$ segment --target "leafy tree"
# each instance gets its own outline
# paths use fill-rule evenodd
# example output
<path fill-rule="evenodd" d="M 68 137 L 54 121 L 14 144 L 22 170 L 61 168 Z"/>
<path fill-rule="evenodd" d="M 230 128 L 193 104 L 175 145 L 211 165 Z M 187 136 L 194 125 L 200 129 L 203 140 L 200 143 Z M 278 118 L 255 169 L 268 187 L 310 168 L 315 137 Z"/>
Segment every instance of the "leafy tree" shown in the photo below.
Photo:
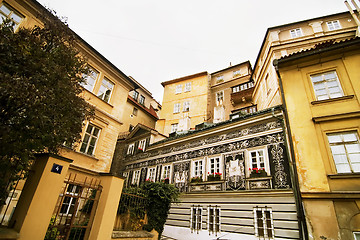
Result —
<path fill-rule="evenodd" d="M 84 76 L 89 70 L 85 59 L 81 57 L 76 49 L 76 38 L 71 30 L 60 20 L 46 11 L 43 28 L 36 26 L 31 29 L 19 29 L 15 34 L 10 23 L 5 21 L 0 27 L 0 156 L 0 199 L 2 203 L 6 198 L 9 184 L 17 178 L 23 176 L 37 153 L 51 153 L 56 154 L 64 143 L 71 145 L 79 140 L 84 120 L 91 118 L 95 111 L 83 98 L 79 96 L 82 91 L 80 84 L 84 82 Z"/>

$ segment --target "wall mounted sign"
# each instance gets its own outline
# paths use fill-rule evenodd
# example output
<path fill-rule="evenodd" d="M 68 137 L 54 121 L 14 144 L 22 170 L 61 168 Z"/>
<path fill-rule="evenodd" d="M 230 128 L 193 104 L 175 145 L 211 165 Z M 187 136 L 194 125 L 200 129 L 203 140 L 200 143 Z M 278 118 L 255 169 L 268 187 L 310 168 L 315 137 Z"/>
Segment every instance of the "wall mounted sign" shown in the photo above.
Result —
<path fill-rule="evenodd" d="M 60 165 L 54 163 L 52 167 L 51 172 L 52 172 L 56 173 L 61 174 L 61 172 L 63 167 L 64 166 Z"/>

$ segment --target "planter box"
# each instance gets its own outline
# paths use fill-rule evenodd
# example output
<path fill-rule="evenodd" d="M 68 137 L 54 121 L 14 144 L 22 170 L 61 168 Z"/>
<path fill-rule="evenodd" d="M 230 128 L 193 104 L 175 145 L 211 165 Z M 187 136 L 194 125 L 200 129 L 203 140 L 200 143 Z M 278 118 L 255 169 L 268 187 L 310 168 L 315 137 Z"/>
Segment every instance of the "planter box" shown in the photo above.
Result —
<path fill-rule="evenodd" d="M 267 177 L 267 173 L 265 172 L 262 172 L 258 173 L 252 173 L 250 174 L 250 178 L 258 178 Z"/>

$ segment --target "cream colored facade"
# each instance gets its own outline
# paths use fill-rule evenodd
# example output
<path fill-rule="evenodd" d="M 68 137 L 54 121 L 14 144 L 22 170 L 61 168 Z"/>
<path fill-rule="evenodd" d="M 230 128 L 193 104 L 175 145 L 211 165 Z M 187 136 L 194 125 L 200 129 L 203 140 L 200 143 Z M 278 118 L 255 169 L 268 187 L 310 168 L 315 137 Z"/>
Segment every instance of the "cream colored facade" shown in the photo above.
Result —
<path fill-rule="evenodd" d="M 207 121 L 208 105 L 209 76 L 207 72 L 203 72 L 196 74 L 172 80 L 162 83 L 164 90 L 162 109 L 159 120 L 156 125 L 156 130 L 168 136 L 171 132 L 180 131 L 185 131 L 194 128 L 196 125 Z"/>

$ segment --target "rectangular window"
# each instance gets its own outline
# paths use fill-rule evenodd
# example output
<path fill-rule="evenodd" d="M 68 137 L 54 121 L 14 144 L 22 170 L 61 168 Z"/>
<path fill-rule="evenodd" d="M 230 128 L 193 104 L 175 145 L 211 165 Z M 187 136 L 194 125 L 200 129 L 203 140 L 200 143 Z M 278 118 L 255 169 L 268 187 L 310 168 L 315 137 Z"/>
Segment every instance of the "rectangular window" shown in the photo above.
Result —
<path fill-rule="evenodd" d="M 141 140 L 139 142 L 138 149 L 142 151 L 145 151 L 146 143 L 146 139 Z"/>
<path fill-rule="evenodd" d="M 149 168 L 148 171 L 148 175 L 147 180 L 150 181 L 155 182 L 156 174 L 156 167 L 151 167 L 153 168 Z"/>
<path fill-rule="evenodd" d="M 255 236 L 260 238 L 258 239 L 273 239 L 274 237 L 274 229 L 272 215 L 272 210 L 269 208 L 254 208 L 254 218 Z"/>
<path fill-rule="evenodd" d="M 341 29 L 341 26 L 339 21 L 337 20 L 333 20 L 335 21 L 331 21 L 327 22 L 327 24 L 329 31 L 331 31 Z"/>
<path fill-rule="evenodd" d="M 176 85 L 175 94 L 178 94 L 182 92 L 182 85 L 180 84 L 181 85 Z"/>
<path fill-rule="evenodd" d="M 16 29 L 24 18 L 24 16 L 15 10 L 15 9 L 4 3 L 2 3 L 2 5 L 0 7 L 0 24 L 2 24 L 3 23 L 5 19 L 10 19 L 13 24 L 13 29 L 16 30 Z"/>
<path fill-rule="evenodd" d="M 290 34 L 292 38 L 297 38 L 303 36 L 301 28 L 296 28 L 298 29 L 294 29 L 290 30 Z"/>
<path fill-rule="evenodd" d="M 143 105 L 145 104 L 145 97 L 142 95 L 141 94 L 139 101 L 140 104 Z"/>
<path fill-rule="evenodd" d="M 97 78 L 99 73 L 99 72 L 92 68 L 90 68 L 89 73 L 87 75 L 83 75 L 84 80 L 86 80 L 80 85 L 82 86 L 89 91 L 92 92 Z"/>
<path fill-rule="evenodd" d="M 176 124 L 171 124 L 171 133 L 174 132 L 176 132 L 178 128 L 178 123 L 174 123 Z"/>
<path fill-rule="evenodd" d="M 185 83 L 185 87 L 184 92 L 188 92 L 191 91 L 191 82 L 187 82 L 189 83 Z"/>
<path fill-rule="evenodd" d="M 127 155 L 132 155 L 134 152 L 134 143 L 130 144 L 129 144 L 127 152 Z"/>
<path fill-rule="evenodd" d="M 220 157 L 216 157 L 214 158 L 210 158 L 209 161 L 209 174 L 221 173 L 220 172 Z"/>
<path fill-rule="evenodd" d="M 79 197 L 80 197 L 79 194 L 81 194 L 81 187 L 77 185 L 72 184 L 68 184 L 66 192 L 60 209 L 60 213 L 63 214 L 67 214 L 71 215 L 75 213 L 76 214 L 77 209 L 75 209 L 76 203 Z"/>
<path fill-rule="evenodd" d="M 335 71 L 331 71 L 323 73 L 310 76 L 314 89 L 317 100 L 322 100 L 335 98 L 344 96 L 343 95 L 343 93 L 337 75 Z"/>
<path fill-rule="evenodd" d="M 217 92 L 216 95 L 216 102 L 217 106 L 218 106 L 223 104 L 224 95 L 223 91 L 219 91 L 221 92 Z"/>
<path fill-rule="evenodd" d="M 191 221 L 190 226 L 191 230 L 201 230 L 202 228 L 202 214 L 203 210 L 201 206 L 192 206 L 191 209 Z"/>
<path fill-rule="evenodd" d="M 137 171 L 134 171 L 132 180 L 131 184 L 134 185 L 138 185 L 138 184 L 140 177 L 140 170 L 135 170 Z"/>
<path fill-rule="evenodd" d="M 217 76 L 216 79 L 217 84 L 218 83 L 224 81 L 224 77 L 222 74 L 221 76 Z"/>
<path fill-rule="evenodd" d="M 241 75 L 241 74 L 240 70 L 235 70 L 237 71 L 233 71 L 233 77 L 236 77 Z"/>
<path fill-rule="evenodd" d="M 137 116 L 138 110 L 138 109 L 134 107 L 133 110 L 133 115 L 136 116 Z"/>
<path fill-rule="evenodd" d="M 354 239 L 356 240 L 360 240 L 360 232 L 353 232 L 354 236 Z"/>
<path fill-rule="evenodd" d="M 186 112 L 190 110 L 190 101 L 185 101 L 183 105 L 183 111 Z"/>
<path fill-rule="evenodd" d="M 108 80 L 109 79 L 104 78 L 101 85 L 97 96 L 106 102 L 109 102 L 110 97 L 114 86 L 114 84 Z"/>
<path fill-rule="evenodd" d="M 265 168 L 264 154 L 264 150 L 260 149 L 262 150 L 258 150 L 252 151 L 250 152 L 251 164 L 251 168 L 254 168 L 261 169 Z"/>
<path fill-rule="evenodd" d="M 193 176 L 196 177 L 202 177 L 203 173 L 203 161 L 201 160 L 197 160 L 193 162 Z"/>
<path fill-rule="evenodd" d="M 162 167 L 162 179 L 168 179 L 170 180 L 171 169 L 171 165 L 166 165 Z"/>
<path fill-rule="evenodd" d="M 237 86 L 232 88 L 232 92 L 235 93 L 240 91 L 240 86 Z"/>
<path fill-rule="evenodd" d="M 180 111 L 180 103 L 175 103 L 174 105 L 174 109 L 173 113 L 179 113 Z"/>
<path fill-rule="evenodd" d="M 208 209 L 208 229 L 210 233 L 215 233 L 220 232 L 220 208 L 216 206 L 209 206 Z"/>
<path fill-rule="evenodd" d="M 133 97 L 137 102 L 139 95 L 140 94 L 136 91 L 134 91 L 133 93 Z"/>
<path fill-rule="evenodd" d="M 327 135 L 335 165 L 338 173 L 347 173 L 360 172 L 360 148 L 359 137 L 356 131 L 351 132 L 335 133 Z"/>
<path fill-rule="evenodd" d="M 80 151 L 81 152 L 91 155 L 93 155 L 97 141 L 99 136 L 100 130 L 101 129 L 91 124 L 88 124 L 87 128 L 84 135 L 81 146 Z"/>

